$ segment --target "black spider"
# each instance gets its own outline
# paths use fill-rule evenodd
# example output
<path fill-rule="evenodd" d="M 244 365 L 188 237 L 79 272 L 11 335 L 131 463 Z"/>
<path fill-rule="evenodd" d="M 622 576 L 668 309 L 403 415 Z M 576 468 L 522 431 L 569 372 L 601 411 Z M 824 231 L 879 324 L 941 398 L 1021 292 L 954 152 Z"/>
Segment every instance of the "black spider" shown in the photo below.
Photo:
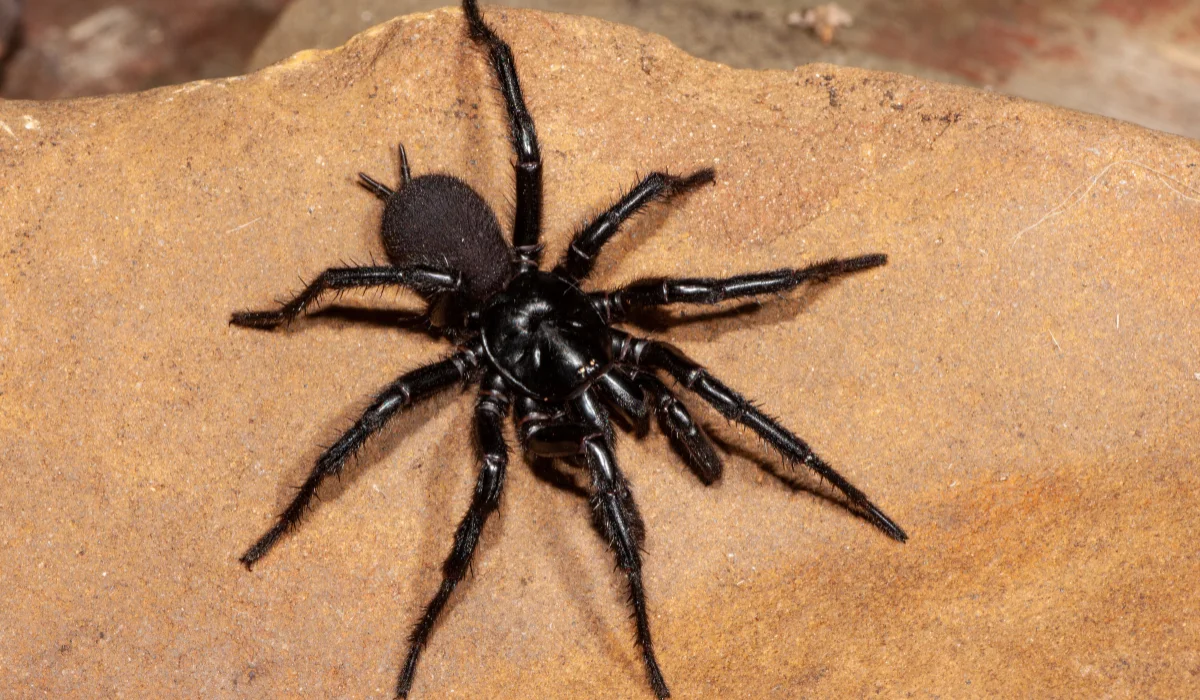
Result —
<path fill-rule="evenodd" d="M 728 418 L 753 430 L 790 463 L 808 467 L 848 498 L 850 507 L 893 539 L 905 541 L 906 533 L 797 437 L 672 345 L 627 334 L 611 326 L 632 311 L 677 303 L 715 304 L 730 299 L 777 293 L 885 264 L 884 254 L 832 260 L 800 269 L 783 269 L 724 278 L 659 278 L 639 280 L 612 291 L 581 290 L 599 252 L 623 222 L 651 201 L 673 197 L 714 181 L 714 170 L 702 169 L 683 177 L 653 172 L 575 235 L 562 259 L 550 273 L 539 270 L 543 171 L 534 124 L 525 106 L 510 49 L 484 21 L 474 0 L 463 0 L 469 37 L 487 50 L 505 102 L 516 156 L 516 206 L 512 247 L 506 243 L 493 209 L 461 179 L 440 173 L 412 178 L 404 147 L 399 148 L 401 186 L 395 191 L 360 172 L 360 184 L 385 202 L 381 235 L 391 265 L 330 268 L 279 310 L 233 313 L 231 324 L 269 330 L 296 319 L 325 291 L 390 286 L 410 288 L 426 300 L 430 327 L 456 344 L 456 351 L 444 359 L 408 372 L 383 389 L 352 427 L 318 458 L 315 466 L 275 525 L 240 557 L 249 569 L 299 520 L 326 476 L 339 474 L 350 455 L 400 411 L 458 383 L 480 384 L 474 422 L 483 461 L 470 507 L 457 529 L 441 585 L 410 635 L 410 649 L 396 688 L 397 697 L 408 696 L 419 655 L 441 610 L 466 571 L 486 518 L 497 508 L 509 459 L 502 423 L 512 408 L 518 439 L 530 456 L 562 459 L 590 474 L 593 516 L 627 578 L 637 635 L 652 689 L 660 699 L 670 695 L 653 653 L 641 573 L 642 520 L 614 456 L 610 410 L 641 435 L 653 413 L 676 451 L 707 486 L 721 477 L 722 462 L 710 440 L 658 374 L 665 373 Z"/>

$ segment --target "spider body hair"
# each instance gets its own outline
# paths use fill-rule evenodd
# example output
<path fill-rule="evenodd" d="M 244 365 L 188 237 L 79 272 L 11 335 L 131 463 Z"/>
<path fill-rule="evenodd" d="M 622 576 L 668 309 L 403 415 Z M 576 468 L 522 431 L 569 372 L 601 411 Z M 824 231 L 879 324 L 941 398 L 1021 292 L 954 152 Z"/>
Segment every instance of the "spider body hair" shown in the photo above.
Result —
<path fill-rule="evenodd" d="M 505 287 L 514 272 L 512 251 L 505 239 L 495 213 L 485 200 L 467 183 L 452 175 L 437 173 L 411 178 L 406 153 L 401 146 L 401 184 L 394 191 L 360 172 L 360 184 L 377 195 L 385 204 L 381 227 L 381 236 L 388 259 L 395 266 L 423 265 L 457 272 L 461 278 L 461 286 L 454 296 L 464 307 L 475 307 Z"/>

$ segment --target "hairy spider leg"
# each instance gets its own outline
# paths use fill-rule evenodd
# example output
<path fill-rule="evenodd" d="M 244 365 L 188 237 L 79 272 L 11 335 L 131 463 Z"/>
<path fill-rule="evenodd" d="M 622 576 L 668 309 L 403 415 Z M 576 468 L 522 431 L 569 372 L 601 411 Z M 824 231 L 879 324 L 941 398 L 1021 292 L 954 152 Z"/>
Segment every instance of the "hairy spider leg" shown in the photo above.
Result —
<path fill-rule="evenodd" d="M 609 414 L 594 390 L 588 389 L 570 401 L 571 415 L 595 431 L 599 430 L 601 436 L 589 439 L 601 440 L 611 449 L 614 438 Z M 642 518 L 634 502 L 625 477 L 616 471 L 625 509 L 629 514 L 628 527 L 639 550 L 645 542 L 645 528 Z M 577 456 L 582 457 L 580 464 L 586 466 L 586 446 L 582 442 Z"/>
<path fill-rule="evenodd" d="M 396 193 L 392 189 L 362 172 L 358 172 L 359 179 L 358 184 L 374 194 L 378 198 L 386 203 Z M 411 182 L 412 178 L 406 152 L 403 144 L 398 144 L 399 158 L 400 163 L 399 168 L 401 183 L 401 188 Z"/>
<path fill-rule="evenodd" d="M 325 292 L 357 288 L 370 288 L 388 286 L 400 286 L 409 288 L 421 294 L 426 295 L 456 291 L 462 284 L 461 275 L 422 265 L 414 265 L 403 267 L 382 266 L 329 268 L 323 272 L 299 294 L 275 311 L 246 311 L 233 313 L 229 324 L 252 328 L 271 329 L 292 321 L 300 315 Z"/>
<path fill-rule="evenodd" d="M 470 38 L 478 44 L 486 46 L 495 76 L 504 99 L 510 125 L 511 142 L 517 157 L 514 167 L 516 176 L 516 207 L 513 234 L 513 248 L 517 256 L 536 268 L 539 262 L 542 248 L 540 241 L 543 202 L 542 185 L 542 162 L 534 122 L 526 107 L 515 67 L 512 51 L 506 42 L 499 38 L 483 18 L 475 0 L 463 0 L 463 11 L 467 19 Z"/>
<path fill-rule="evenodd" d="M 634 503 L 625 478 L 618 469 L 615 457 L 610 446 L 600 438 L 589 438 L 583 445 L 587 465 L 592 477 L 592 506 L 599 525 L 616 555 L 618 564 L 626 575 L 629 587 L 629 599 L 634 611 L 637 644 L 642 648 L 643 659 L 652 689 L 658 699 L 668 698 L 670 694 L 655 656 L 653 648 L 643 585 L 638 532 L 634 530 L 633 522 L 637 515 L 633 508 Z"/>
<path fill-rule="evenodd" d="M 861 516 L 891 538 L 902 542 L 908 540 L 905 531 L 868 499 L 866 495 L 820 458 L 803 440 L 757 409 L 750 401 L 715 378 L 702 366 L 689 358 L 680 350 L 668 344 L 643 338 L 635 338 L 613 330 L 617 342 L 625 344 L 624 354 L 627 360 L 638 366 L 666 371 L 685 387 L 703 399 L 729 420 L 739 423 L 753 430 L 782 456 L 787 462 L 804 466 L 821 476 L 846 497 Z"/>
<path fill-rule="evenodd" d="M 623 421 L 638 435 L 643 435 L 648 431 L 649 417 L 651 409 L 646 400 L 644 389 L 629 374 L 619 367 L 611 367 L 609 371 L 597 378 L 592 386 L 606 405 L 616 411 Z"/>
<path fill-rule="evenodd" d="M 798 269 L 789 268 L 722 278 L 654 278 L 638 280 L 612 291 L 595 292 L 589 295 L 594 306 L 608 324 L 621 321 L 633 310 L 677 303 L 715 304 L 731 299 L 782 293 L 808 282 L 824 282 L 836 277 L 886 264 L 888 258 L 880 253 L 844 259 L 833 259 Z M 686 408 L 652 372 L 641 372 L 634 378 L 654 400 L 653 406 L 662 429 L 668 436 L 673 446 L 705 484 L 713 484 L 722 474 L 722 462 L 711 442 Z"/>
<path fill-rule="evenodd" d="M 281 537 L 298 523 L 319 487 L 326 477 L 340 473 L 348 459 L 375 433 L 400 411 L 470 377 L 478 365 L 478 358 L 482 348 L 461 351 L 443 360 L 420 367 L 402 375 L 382 390 L 351 428 L 341 435 L 335 443 L 323 452 L 291 502 L 279 516 L 274 526 L 243 554 L 240 561 L 249 569 L 271 549 Z"/>
<path fill-rule="evenodd" d="M 519 399 L 516 408 L 518 434 L 526 451 L 538 457 L 562 458 L 585 467 L 591 476 L 592 488 L 590 499 L 596 524 L 615 553 L 618 565 L 626 575 L 629 587 L 629 602 L 634 612 L 637 642 L 641 648 L 650 683 L 658 699 L 669 697 L 669 692 L 654 654 L 642 580 L 640 551 L 645 537 L 644 524 L 635 504 L 628 482 L 618 468 L 606 427 L 608 415 L 589 389 L 572 401 L 573 416 L 559 412 L 548 415 L 533 399 Z"/>
<path fill-rule="evenodd" d="M 603 437 L 604 430 L 567 419 L 562 411 L 546 413 L 544 404 L 528 397 L 519 397 L 515 403 L 514 414 L 517 435 L 525 452 L 540 458 L 555 459 L 569 459 L 581 456 L 581 446 L 584 441 L 592 437 Z"/>
<path fill-rule="evenodd" d="M 508 447 L 503 434 L 503 419 L 507 416 L 511 400 L 508 389 L 499 375 L 492 373 L 485 377 L 480 387 L 475 413 L 476 433 L 482 457 L 482 463 L 471 503 L 455 534 L 452 550 L 443 565 L 443 580 L 435 596 L 431 599 L 409 637 L 410 647 L 405 663 L 397 681 L 396 698 L 406 698 L 411 688 L 419 658 L 434 625 L 454 589 L 466 573 L 483 527 L 489 515 L 497 508 L 504 483 L 508 459 Z"/>
<path fill-rule="evenodd" d="M 672 446 L 705 485 L 712 485 L 722 476 L 723 463 L 715 448 L 700 426 L 695 421 L 686 407 L 669 389 L 662 381 L 651 372 L 642 372 L 635 375 L 635 380 L 652 399 L 652 406 L 658 418 L 660 429 L 667 435 Z"/>
<path fill-rule="evenodd" d="M 667 698 L 670 694 L 654 654 L 645 598 L 640 551 L 645 539 L 645 527 L 634 500 L 627 480 L 619 469 L 610 439 L 600 435 L 593 435 L 582 442 L 580 450 L 592 479 L 592 493 L 591 502 L 596 523 L 616 555 L 618 565 L 626 573 L 629 589 L 629 601 L 633 609 L 636 626 L 636 640 L 641 649 L 650 684 L 657 698 Z M 590 389 L 571 401 L 574 412 L 595 431 L 600 431 L 609 421 L 606 411 Z"/>
<path fill-rule="evenodd" d="M 602 248 L 618 230 L 621 224 L 649 203 L 661 199 L 665 200 L 713 182 L 715 178 L 714 169 L 702 169 L 682 177 L 660 172 L 650 173 L 606 211 L 599 215 L 575 235 L 554 272 L 576 280 L 583 280 L 591 273 L 596 257 Z"/>
<path fill-rule="evenodd" d="M 786 268 L 777 270 L 738 275 L 725 278 L 651 278 L 638 280 L 611 291 L 596 292 L 589 295 L 595 308 L 608 323 L 622 321 L 629 312 L 638 309 L 680 303 L 715 304 L 732 299 L 787 292 L 807 282 L 822 283 L 836 277 L 887 264 L 887 256 L 880 254 L 870 254 L 846 259 L 833 259 L 799 269 Z"/>
<path fill-rule="evenodd" d="M 620 413 L 636 432 L 643 435 L 650 412 L 656 413 L 661 428 L 668 437 L 673 447 L 705 485 L 711 485 L 720 478 L 723 468 L 722 462 L 715 448 L 687 409 L 653 373 L 644 371 L 632 376 L 622 367 L 614 367 L 598 379 L 593 386 L 605 404 Z M 525 447 L 541 457 L 577 458 L 580 444 L 591 435 L 604 436 L 605 432 L 581 424 L 552 422 L 549 415 L 538 412 L 537 404 L 531 398 L 517 402 L 518 432 Z M 611 440 L 612 434 L 610 430 L 606 436 Z"/>

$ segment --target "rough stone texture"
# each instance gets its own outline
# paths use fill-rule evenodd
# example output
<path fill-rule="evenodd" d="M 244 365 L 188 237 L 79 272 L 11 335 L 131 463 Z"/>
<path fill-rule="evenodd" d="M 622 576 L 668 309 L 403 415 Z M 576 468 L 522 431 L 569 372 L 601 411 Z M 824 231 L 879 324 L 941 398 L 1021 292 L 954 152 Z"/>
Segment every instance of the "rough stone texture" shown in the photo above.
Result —
<path fill-rule="evenodd" d="M 1039 2 L 1004 0 L 931 0 L 910 3 L 891 0 L 840 0 L 835 4 L 853 16 L 853 26 L 839 28 L 829 46 L 818 40 L 812 32 L 789 25 L 788 17 L 800 8 L 820 4 L 781 0 L 494 0 L 490 3 L 588 15 L 662 34 L 692 55 L 741 68 L 790 69 L 805 62 L 821 62 L 905 73 L 931 79 L 963 83 L 1121 119 L 1194 138 L 1200 134 L 1200 0 L 1172 0 L 1134 3 L 1117 0 L 1046 0 Z M 443 6 L 450 0 L 294 0 L 282 13 L 253 56 L 251 67 L 262 67 L 305 49 L 338 47 L 356 33 L 392 17 Z"/>
<path fill-rule="evenodd" d="M 796 429 L 910 530 L 908 545 L 891 542 L 832 501 L 787 487 L 755 465 L 775 463 L 755 441 L 703 413 L 733 451 L 723 483 L 705 490 L 672 456 L 661 436 L 620 442 L 619 454 L 647 517 L 647 581 L 662 665 L 678 697 L 1187 697 L 1199 693 L 1197 453 L 1200 448 L 1200 144 L 1063 109 L 887 74 L 809 64 L 793 72 L 742 72 L 689 58 L 658 37 L 594 20 L 500 10 L 489 17 L 513 45 L 545 149 L 548 247 L 557 253 L 575 225 L 651 168 L 717 167 L 718 183 L 677 206 L 640 218 L 606 251 L 595 279 L 606 286 L 649 273 L 728 274 L 878 250 L 891 255 L 889 266 L 743 314 L 657 329 Z M 230 310 L 263 306 L 329 264 L 378 256 L 379 203 L 352 182 L 357 170 L 394 180 L 394 144 L 403 138 L 417 170 L 458 172 L 502 208 L 512 195 L 504 119 L 482 59 L 466 42 L 456 10 L 402 18 L 329 53 L 306 53 L 260 74 L 118 97 L 50 103 L 0 102 L 4 197 L 0 255 L 0 591 L 0 695 L 7 697 L 379 697 L 390 693 L 410 623 L 439 580 L 439 567 L 474 480 L 466 395 L 450 395 L 397 421 L 296 532 L 250 574 L 235 561 L 290 495 L 318 452 L 382 383 L 447 349 L 423 337 L 325 315 L 274 335 L 227 327 Z M 576 495 L 546 486 L 515 459 L 503 505 L 423 660 L 414 697 L 648 698 L 623 599 L 623 585 Z M 363 304 L 412 306 L 405 295 L 363 298 Z"/>
<path fill-rule="evenodd" d="M 808 31 L 788 25 L 786 16 L 800 5 L 786 0 L 663 0 L 651 3 L 637 0 L 496 0 L 485 5 L 526 8 L 590 16 L 637 27 L 668 37 L 675 45 L 696 56 L 740 68 L 790 69 L 798 64 L 821 59 L 833 63 L 847 62 L 858 67 L 921 70 L 920 66 L 894 56 L 884 59 L 861 52 L 841 41 L 834 47 L 826 47 Z M 261 68 L 303 49 L 336 47 L 362 30 L 396 16 L 444 7 L 450 0 L 292 0 L 251 57 L 250 68 Z M 897 10 L 874 8 L 868 11 L 861 0 L 848 0 L 861 24 L 893 17 Z M 939 77 L 953 76 L 950 71 L 938 71 Z M 927 13 L 938 14 L 935 8 L 923 7 Z"/>

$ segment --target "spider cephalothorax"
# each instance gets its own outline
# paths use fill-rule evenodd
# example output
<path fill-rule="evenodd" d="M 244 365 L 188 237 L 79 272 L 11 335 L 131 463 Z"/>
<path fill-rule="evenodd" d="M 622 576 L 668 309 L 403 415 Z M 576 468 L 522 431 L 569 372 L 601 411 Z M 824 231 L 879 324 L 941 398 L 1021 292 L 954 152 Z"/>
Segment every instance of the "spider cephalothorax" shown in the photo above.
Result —
<path fill-rule="evenodd" d="M 360 172 L 360 183 L 386 203 L 381 234 L 390 265 L 330 268 L 277 311 L 237 312 L 230 319 L 234 325 L 271 329 L 297 318 L 326 291 L 389 286 L 407 287 L 428 300 L 428 321 L 456 347 L 447 358 L 407 372 L 382 390 L 352 427 L 322 453 L 312 471 L 275 524 L 240 559 L 248 568 L 265 555 L 285 532 L 297 524 L 325 477 L 340 473 L 348 458 L 399 411 L 459 383 L 479 384 L 474 426 L 482 460 L 475 492 L 443 567 L 443 582 L 410 635 L 410 650 L 396 686 L 397 697 L 407 697 L 420 655 L 434 623 L 467 568 L 485 521 L 498 505 L 509 457 L 502 422 L 512 412 L 517 437 L 528 455 L 563 459 L 589 474 L 594 518 L 627 578 L 636 631 L 652 690 L 661 699 L 669 695 L 653 651 L 641 575 L 642 520 L 614 455 L 610 410 L 640 434 L 653 414 L 677 453 L 706 485 L 720 478 L 722 462 L 712 443 L 660 375 L 668 376 L 731 420 L 752 429 L 789 463 L 809 468 L 846 497 L 850 507 L 895 540 L 906 540 L 905 532 L 797 437 L 672 345 L 627 334 L 613 326 L 635 310 L 680 303 L 716 304 L 725 300 L 776 293 L 884 264 L 887 257 L 875 254 L 726 278 L 659 278 L 636 281 L 614 290 L 586 292 L 581 289 L 599 252 L 626 219 L 654 200 L 667 199 L 713 182 L 714 171 L 705 168 L 683 177 L 653 172 L 575 235 L 559 263 L 549 272 L 538 269 L 541 253 L 542 166 L 534 124 L 524 104 L 510 49 L 484 21 L 474 0 L 463 0 L 470 39 L 486 48 L 506 106 L 516 156 L 516 208 L 510 247 L 490 206 L 462 180 L 442 173 L 412 178 L 406 153 L 400 148 L 400 185 L 395 191 Z"/>

